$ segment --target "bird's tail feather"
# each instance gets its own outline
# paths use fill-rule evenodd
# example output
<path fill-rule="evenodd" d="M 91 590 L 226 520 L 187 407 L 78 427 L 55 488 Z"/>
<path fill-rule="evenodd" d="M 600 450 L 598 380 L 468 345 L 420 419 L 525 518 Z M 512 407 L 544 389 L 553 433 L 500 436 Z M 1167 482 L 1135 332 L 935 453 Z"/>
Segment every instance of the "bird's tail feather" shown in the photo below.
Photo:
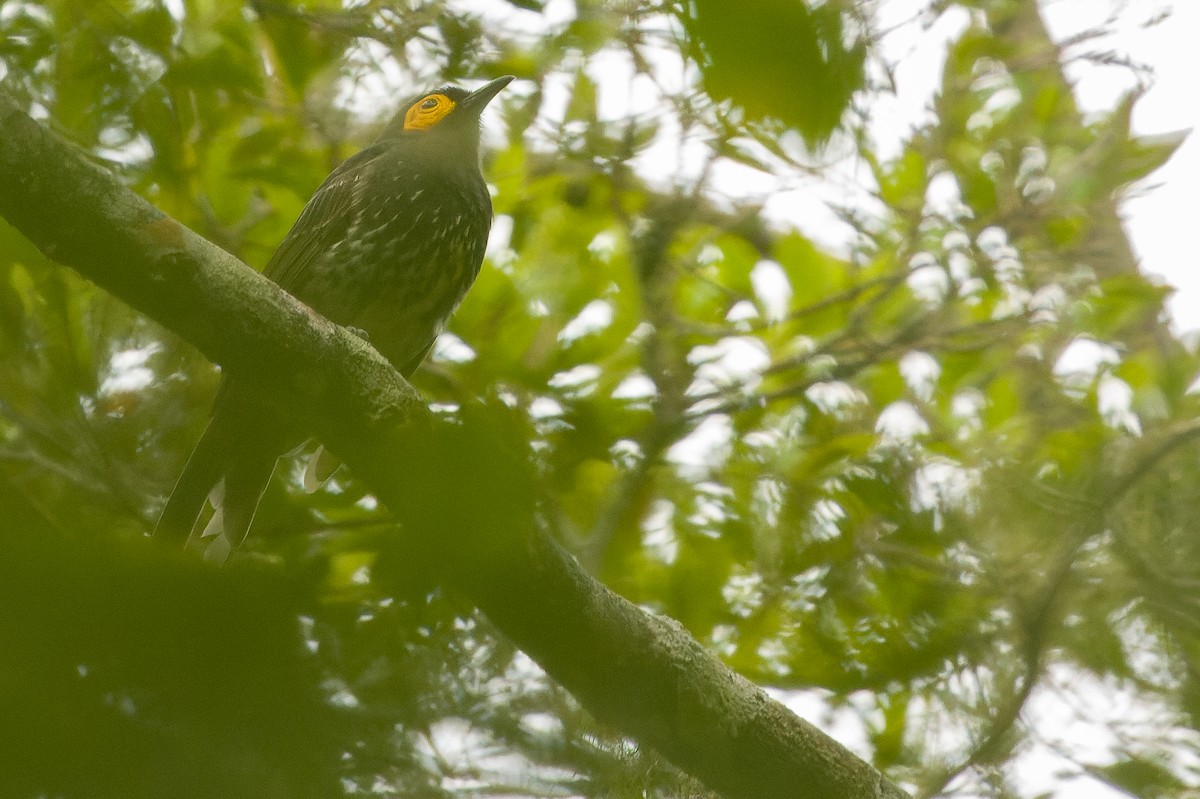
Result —
<path fill-rule="evenodd" d="M 209 559 L 222 560 L 244 540 L 273 471 L 278 455 L 288 448 L 289 435 L 286 429 L 234 402 L 222 402 L 218 400 L 216 412 L 190 457 L 172 492 L 155 528 L 155 534 L 171 541 L 194 543 L 198 537 Z M 199 536 L 192 534 L 197 521 L 210 499 L 215 513 Z"/>
<path fill-rule="evenodd" d="M 214 504 L 215 512 L 199 538 L 204 547 L 205 558 L 212 561 L 223 562 L 232 550 L 240 546 L 245 539 L 252 523 L 259 504 L 272 475 L 279 454 L 273 448 L 241 453 L 228 464 L 221 487 L 220 497 Z"/>
<path fill-rule="evenodd" d="M 314 453 L 309 457 L 303 477 L 303 486 L 306 492 L 311 494 L 320 489 L 341 465 L 340 459 L 327 450 L 323 445 L 319 445 Z"/>
<path fill-rule="evenodd" d="M 187 462 L 159 518 L 153 535 L 182 543 L 188 539 L 209 495 L 221 482 L 232 456 L 232 439 L 230 427 L 220 416 L 215 416 L 210 422 Z"/>

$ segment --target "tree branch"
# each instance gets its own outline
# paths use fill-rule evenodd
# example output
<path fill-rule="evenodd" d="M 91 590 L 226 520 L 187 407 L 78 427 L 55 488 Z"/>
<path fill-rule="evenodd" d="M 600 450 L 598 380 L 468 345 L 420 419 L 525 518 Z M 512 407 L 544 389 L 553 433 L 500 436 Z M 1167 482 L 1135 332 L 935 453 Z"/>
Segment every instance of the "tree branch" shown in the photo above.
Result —
<path fill-rule="evenodd" d="M 312 429 L 364 479 L 405 525 L 404 554 L 466 594 L 496 625 L 599 718 L 659 752 L 718 791 L 733 797 L 901 797 L 906 794 L 861 760 L 719 662 L 675 622 L 642 611 L 591 578 L 537 526 L 532 469 L 509 415 L 469 409 L 462 425 L 435 424 L 412 389 L 384 359 L 353 334 L 318 316 L 260 275 L 148 204 L 74 151 L 0 93 L 0 213 L 48 256 L 69 266 L 195 344 L 211 359 L 255 382 L 312 425 Z"/>

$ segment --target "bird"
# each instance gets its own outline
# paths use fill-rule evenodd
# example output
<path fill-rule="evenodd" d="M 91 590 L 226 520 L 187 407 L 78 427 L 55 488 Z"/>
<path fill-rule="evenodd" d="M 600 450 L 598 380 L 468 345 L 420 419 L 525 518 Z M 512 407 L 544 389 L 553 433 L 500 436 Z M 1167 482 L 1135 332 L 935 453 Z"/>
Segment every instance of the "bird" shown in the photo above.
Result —
<path fill-rule="evenodd" d="M 264 274 L 316 312 L 364 336 L 406 379 L 416 370 L 480 272 L 493 215 L 490 193 L 480 171 L 480 113 L 514 77 L 503 75 L 472 91 L 448 85 L 407 98 L 373 143 L 336 167 L 313 195 L 265 267 Z M 153 535 L 188 543 L 202 542 L 206 559 L 222 561 L 244 541 L 279 457 L 300 444 L 309 436 L 264 403 L 248 383 L 231 374 L 222 377 L 207 427 L 188 460 L 161 513 Z M 209 501 L 215 511 L 199 537 L 192 531 Z"/>

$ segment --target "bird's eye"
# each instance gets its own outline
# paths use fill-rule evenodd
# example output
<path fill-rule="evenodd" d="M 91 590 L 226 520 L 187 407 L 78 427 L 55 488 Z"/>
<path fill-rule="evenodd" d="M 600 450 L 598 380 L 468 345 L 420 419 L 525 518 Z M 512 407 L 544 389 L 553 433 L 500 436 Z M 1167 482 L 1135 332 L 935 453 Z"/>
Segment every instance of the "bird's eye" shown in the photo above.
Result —
<path fill-rule="evenodd" d="M 404 123 L 404 130 L 427 130 L 439 124 L 454 110 L 456 103 L 445 94 L 433 93 L 425 96 L 411 105 L 405 114 Z"/>

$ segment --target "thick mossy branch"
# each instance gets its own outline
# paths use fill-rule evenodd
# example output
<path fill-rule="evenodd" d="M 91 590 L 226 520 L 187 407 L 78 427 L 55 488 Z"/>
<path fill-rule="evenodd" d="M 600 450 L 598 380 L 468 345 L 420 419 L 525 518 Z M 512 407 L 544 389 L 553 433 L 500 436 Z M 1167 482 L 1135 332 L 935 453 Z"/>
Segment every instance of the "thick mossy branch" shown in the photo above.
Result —
<path fill-rule="evenodd" d="M 403 544 L 405 553 L 468 596 L 506 634 L 601 719 L 656 750 L 722 794 L 738 797 L 821 797 L 826 799 L 905 796 L 870 766 L 723 665 L 674 622 L 644 612 L 594 580 L 570 556 L 537 529 L 532 468 L 510 415 L 501 409 L 473 408 L 458 425 L 432 423 L 411 388 L 388 363 L 357 337 L 318 316 L 251 269 L 146 203 L 0 95 L 0 213 L 48 256 L 71 267 L 196 345 L 225 368 L 246 374 L 299 416 L 364 479 L 404 524 L 411 538 Z"/>

